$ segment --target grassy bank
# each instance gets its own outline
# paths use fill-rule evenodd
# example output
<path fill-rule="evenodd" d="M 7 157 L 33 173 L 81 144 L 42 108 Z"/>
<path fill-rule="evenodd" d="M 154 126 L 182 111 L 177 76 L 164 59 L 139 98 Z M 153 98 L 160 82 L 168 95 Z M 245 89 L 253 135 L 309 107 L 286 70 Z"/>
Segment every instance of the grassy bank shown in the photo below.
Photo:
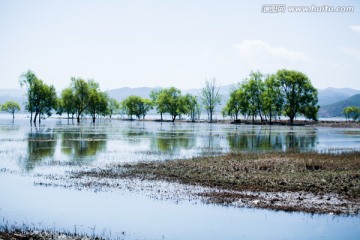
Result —
<path fill-rule="evenodd" d="M 223 156 L 203 157 L 186 160 L 182 160 L 119 165 L 100 172 L 84 172 L 78 173 L 77 177 L 86 176 L 106 178 L 133 178 L 163 180 L 207 187 L 214 190 L 199 194 L 211 203 L 224 204 L 240 203 L 241 207 L 251 205 L 256 207 L 292 211 L 300 211 L 322 213 L 354 214 L 360 211 L 360 152 L 339 154 L 299 153 L 272 153 L 256 154 L 230 153 Z"/>

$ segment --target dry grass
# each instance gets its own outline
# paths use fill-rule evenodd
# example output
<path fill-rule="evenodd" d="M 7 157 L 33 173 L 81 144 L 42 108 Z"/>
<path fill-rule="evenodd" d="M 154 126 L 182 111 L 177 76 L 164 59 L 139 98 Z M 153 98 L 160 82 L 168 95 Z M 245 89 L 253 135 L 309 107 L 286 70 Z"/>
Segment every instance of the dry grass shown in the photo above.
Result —
<path fill-rule="evenodd" d="M 354 151 L 353 153 L 333 154 L 305 153 L 276 153 L 254 154 L 230 153 L 223 156 L 194 158 L 190 160 L 183 160 L 160 162 L 141 163 L 134 165 L 125 165 L 126 171 L 111 171 L 115 177 L 120 174 L 123 177 L 129 177 L 134 176 L 142 178 L 148 178 L 175 181 L 182 183 L 199 185 L 209 187 L 215 187 L 223 189 L 241 191 L 247 190 L 252 191 L 281 192 L 289 191 L 292 192 L 304 191 L 318 194 L 325 193 L 336 193 L 351 198 L 360 198 L 360 153 Z"/>

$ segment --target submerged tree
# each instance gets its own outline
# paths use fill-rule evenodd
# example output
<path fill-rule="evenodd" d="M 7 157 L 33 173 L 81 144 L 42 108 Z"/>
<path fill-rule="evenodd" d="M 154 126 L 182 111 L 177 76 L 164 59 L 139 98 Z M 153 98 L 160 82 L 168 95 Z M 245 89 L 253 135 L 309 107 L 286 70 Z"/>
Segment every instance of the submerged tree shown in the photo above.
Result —
<path fill-rule="evenodd" d="M 246 92 L 245 91 L 243 85 L 240 85 L 239 87 L 232 90 L 230 94 L 230 98 L 225 106 L 222 111 L 224 117 L 225 116 L 231 116 L 235 121 L 239 121 L 239 115 L 240 113 L 245 116 L 247 115 L 249 107 L 249 103 L 247 100 Z"/>
<path fill-rule="evenodd" d="M 34 94 L 34 88 L 35 82 L 37 79 L 37 77 L 33 71 L 29 70 L 28 71 L 20 76 L 19 81 L 21 87 L 25 87 L 26 89 L 26 93 L 25 110 L 29 111 L 30 113 L 30 122 L 32 122 L 32 119 L 34 111 L 33 104 L 32 106 L 35 97 Z"/>
<path fill-rule="evenodd" d="M 1 106 L 1 110 L 4 111 L 8 112 L 8 113 L 12 114 L 14 120 L 15 116 L 15 112 L 20 111 L 20 107 L 18 103 L 13 101 L 9 101 L 7 102 Z"/>
<path fill-rule="evenodd" d="M 197 117 L 198 119 L 201 112 L 201 107 L 200 105 L 197 97 L 190 94 L 186 94 L 185 96 L 187 111 L 190 117 L 192 122 L 196 122 L 195 121 Z"/>
<path fill-rule="evenodd" d="M 138 119 L 142 118 L 144 119 L 149 110 L 153 108 L 153 104 L 151 100 L 146 98 L 141 98 L 140 96 L 136 96 L 132 95 L 134 96 L 130 96 L 122 101 L 122 104 L 123 108 L 128 116 L 132 119 L 132 116 L 135 115 Z"/>
<path fill-rule="evenodd" d="M 116 113 L 120 108 L 120 104 L 119 103 L 116 99 L 112 98 L 108 98 L 108 103 L 109 117 L 112 118 L 112 115 Z"/>
<path fill-rule="evenodd" d="M 96 117 L 96 116 L 105 115 L 108 113 L 107 105 L 108 101 L 108 97 L 106 93 L 102 92 L 101 92 L 100 88 L 99 83 L 93 80 L 89 80 L 87 81 L 88 89 L 88 94 L 87 98 L 88 100 L 86 110 L 91 116 L 92 118 L 92 122 L 95 123 Z"/>
<path fill-rule="evenodd" d="M 209 121 L 212 122 L 213 120 L 213 116 L 215 109 L 216 106 L 221 103 L 221 97 L 220 92 L 219 94 L 220 89 L 217 85 L 215 77 L 211 80 L 207 80 L 205 81 L 205 85 L 202 89 L 201 93 L 201 97 L 203 105 L 207 112 Z"/>
<path fill-rule="evenodd" d="M 177 116 L 188 113 L 187 102 L 186 97 L 181 95 L 181 90 L 178 89 L 174 87 L 169 87 L 171 88 L 162 89 L 158 97 L 158 103 L 164 111 L 165 112 L 169 113 L 172 117 L 172 122 L 174 122 Z"/>
<path fill-rule="evenodd" d="M 35 115 L 33 120 L 34 124 L 39 116 L 39 123 L 41 120 L 41 116 L 45 114 L 51 116 L 53 109 L 56 109 L 58 101 L 57 100 L 56 91 L 53 85 L 49 85 L 45 84 L 42 80 L 38 79 L 36 75 L 30 70 L 24 74 L 20 76 L 20 85 L 27 87 L 27 100 L 25 106 L 26 110 L 30 112 L 31 116 L 30 120 L 31 122 L 33 113 L 36 114 Z"/>
<path fill-rule="evenodd" d="M 80 78 L 73 78 L 75 77 L 71 78 L 70 88 L 72 89 L 74 98 L 73 100 L 74 102 L 74 106 L 76 113 L 77 121 L 79 124 L 81 115 L 82 115 L 88 106 L 89 102 L 90 91 L 88 83 L 84 79 Z"/>
<path fill-rule="evenodd" d="M 61 116 L 62 112 L 64 112 L 67 114 L 67 118 L 69 119 L 71 113 L 71 118 L 73 118 L 73 117 L 76 112 L 75 102 L 74 100 L 75 98 L 74 93 L 72 88 L 69 87 L 62 90 L 60 100 L 59 98 L 58 112 Z"/>
<path fill-rule="evenodd" d="M 159 96 L 162 91 L 162 89 L 158 88 L 153 90 L 150 92 L 150 98 L 153 104 L 153 107 L 156 107 L 158 113 L 160 113 L 161 121 L 163 120 L 163 114 L 165 111 L 165 106 L 162 101 L 161 103 L 159 100 Z"/>

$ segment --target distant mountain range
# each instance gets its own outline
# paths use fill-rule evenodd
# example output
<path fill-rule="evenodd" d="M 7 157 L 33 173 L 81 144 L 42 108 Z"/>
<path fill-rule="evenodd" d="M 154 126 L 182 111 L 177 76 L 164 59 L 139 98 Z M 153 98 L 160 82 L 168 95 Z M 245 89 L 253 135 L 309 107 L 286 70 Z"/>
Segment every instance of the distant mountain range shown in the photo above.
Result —
<path fill-rule="evenodd" d="M 26 99 L 25 96 L 25 90 L 23 89 L 0 89 L 0 104 L 2 104 L 8 101 L 14 101 L 18 103 L 22 106 L 21 109 L 24 109 L 24 103 Z"/>
<path fill-rule="evenodd" d="M 320 104 L 319 117 L 334 117 L 343 116 L 342 111 L 344 107 L 349 106 L 360 106 L 360 90 L 349 88 L 328 88 L 324 89 L 319 89 L 318 92 L 319 106 Z M 135 95 L 148 98 L 151 91 L 155 89 L 147 87 L 131 88 L 126 87 L 114 89 L 107 91 L 110 97 L 120 101 L 131 95 Z M 25 89 L 0 89 L 0 104 L 11 100 L 19 103 L 23 106 L 26 99 L 25 96 Z M 233 88 L 234 84 L 230 85 L 220 86 L 220 93 L 222 96 L 222 102 L 220 106 L 215 111 L 220 111 L 229 99 L 229 95 L 231 88 Z M 183 94 L 189 93 L 195 95 L 200 95 L 202 89 L 189 89 L 187 90 L 182 90 Z"/>
<path fill-rule="evenodd" d="M 352 96 L 356 94 L 360 94 L 360 90 L 357 90 L 349 88 L 327 88 L 325 89 L 319 89 L 318 92 L 318 98 L 319 100 L 318 104 L 322 107 L 323 106 L 332 104 L 340 101 L 345 100 Z"/>
<path fill-rule="evenodd" d="M 331 104 L 322 106 L 319 110 L 319 116 L 322 117 L 342 117 L 344 116 L 343 111 L 344 108 L 348 106 L 355 106 L 360 107 L 360 94 L 358 94 L 351 96 L 351 97 L 341 101 Z"/>

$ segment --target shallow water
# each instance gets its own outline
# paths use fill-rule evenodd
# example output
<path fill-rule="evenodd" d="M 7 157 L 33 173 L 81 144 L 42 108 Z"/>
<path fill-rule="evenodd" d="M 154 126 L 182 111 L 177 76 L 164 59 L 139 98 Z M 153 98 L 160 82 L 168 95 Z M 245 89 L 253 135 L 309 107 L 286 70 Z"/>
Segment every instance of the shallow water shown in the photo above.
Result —
<path fill-rule="evenodd" d="M 217 154 L 234 151 L 310 151 L 331 152 L 360 150 L 360 129 L 339 129 L 302 127 L 208 124 L 116 121 L 101 121 L 95 125 L 85 121 L 80 125 L 65 120 L 47 119 L 39 126 L 30 126 L 27 119 L 15 119 L 14 123 L 8 119 L 0 119 L 0 215 L 2 219 L 0 225 L 13 224 L 26 224 L 41 228 L 55 228 L 59 230 L 84 232 L 128 239 L 292 239 L 357 239 L 360 234 L 360 217 L 346 217 L 277 212 L 264 210 L 240 209 L 203 204 L 195 200 L 161 200 L 150 197 L 146 190 L 134 191 L 123 189 L 108 191 L 79 190 L 33 185 L 43 174 L 62 175 L 65 170 L 77 169 L 83 166 L 94 167 L 101 167 L 114 162 L 129 162 L 159 160 L 167 160 Z"/>

